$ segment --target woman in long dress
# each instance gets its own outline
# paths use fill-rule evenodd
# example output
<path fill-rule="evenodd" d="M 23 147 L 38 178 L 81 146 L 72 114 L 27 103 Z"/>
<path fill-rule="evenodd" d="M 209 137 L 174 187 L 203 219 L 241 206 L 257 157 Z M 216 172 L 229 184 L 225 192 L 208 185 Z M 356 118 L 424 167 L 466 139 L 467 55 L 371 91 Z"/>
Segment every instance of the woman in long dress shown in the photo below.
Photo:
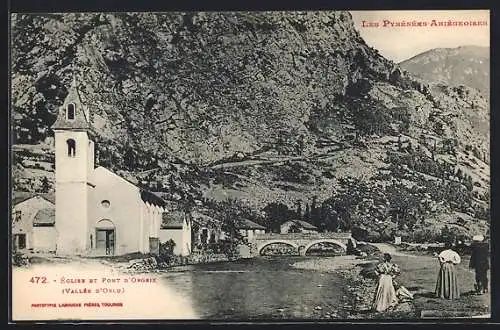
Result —
<path fill-rule="evenodd" d="M 440 269 L 436 285 L 435 293 L 436 297 L 446 299 L 456 299 L 460 297 L 460 292 L 457 277 L 456 265 L 458 265 L 461 261 L 461 259 L 457 252 L 453 251 L 451 248 L 451 243 L 448 243 L 445 245 L 446 249 L 439 254 L 438 258 L 440 265 Z"/>
<path fill-rule="evenodd" d="M 393 278 L 400 274 L 399 266 L 391 262 L 392 256 L 388 253 L 384 253 L 384 261 L 376 266 L 375 272 L 379 277 L 379 279 L 374 301 L 373 304 L 373 308 L 378 312 L 382 312 L 393 306 L 397 305 L 398 301 L 395 289 L 393 283 Z"/>

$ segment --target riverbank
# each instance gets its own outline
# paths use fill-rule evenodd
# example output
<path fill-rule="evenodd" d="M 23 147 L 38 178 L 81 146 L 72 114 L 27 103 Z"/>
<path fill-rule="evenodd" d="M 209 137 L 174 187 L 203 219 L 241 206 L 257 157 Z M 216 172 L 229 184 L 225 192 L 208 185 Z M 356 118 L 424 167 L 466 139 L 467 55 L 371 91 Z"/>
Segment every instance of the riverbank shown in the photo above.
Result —
<path fill-rule="evenodd" d="M 458 279 L 462 292 L 460 299 L 452 301 L 435 298 L 433 293 L 439 266 L 435 258 L 425 253 L 411 253 L 403 251 L 389 244 L 374 244 L 383 252 L 390 252 L 393 257 L 393 261 L 401 267 L 403 273 L 395 280 L 401 285 L 405 287 L 414 295 L 414 299 L 409 302 L 400 303 L 395 309 L 382 313 L 377 313 L 370 310 L 377 284 L 377 279 L 373 272 L 373 268 L 379 261 L 376 257 L 358 258 L 351 256 L 315 259 L 298 262 L 292 265 L 296 268 L 314 270 L 320 272 L 335 272 L 344 278 L 346 294 L 342 304 L 344 310 L 342 314 L 347 319 L 419 319 L 429 317 L 438 319 L 459 317 L 464 318 L 489 317 L 490 309 L 490 298 L 488 294 L 478 296 L 473 293 L 473 287 L 475 280 L 474 272 L 468 269 L 469 256 L 464 256 L 461 264 L 457 267 L 458 273 Z"/>
<path fill-rule="evenodd" d="M 377 258 L 373 256 L 369 256 L 361 258 L 350 255 L 333 257 L 323 258 L 317 258 L 296 262 L 291 266 L 298 269 L 304 269 L 316 271 L 324 273 L 334 273 L 342 277 L 345 284 L 343 297 L 341 303 L 341 310 L 335 311 L 342 319 L 363 319 L 373 317 L 370 312 L 370 301 L 366 297 L 373 297 L 372 288 L 373 285 L 369 279 L 365 279 L 361 274 L 364 265 L 370 265 L 377 262 Z M 321 318 L 329 318 L 329 311 L 325 310 Z"/>
<path fill-rule="evenodd" d="M 150 254 L 134 253 L 118 256 L 58 256 L 52 253 L 18 253 L 17 259 L 13 266 L 23 266 L 49 264 L 56 264 L 73 262 L 96 263 L 106 265 L 120 270 L 127 273 L 143 273 L 167 271 L 168 269 L 176 267 L 200 264 L 207 264 L 221 262 L 227 262 L 234 261 L 245 258 L 230 258 L 224 254 L 192 254 L 187 257 L 177 256 L 173 256 L 168 260 L 162 260 L 157 257 Z"/>

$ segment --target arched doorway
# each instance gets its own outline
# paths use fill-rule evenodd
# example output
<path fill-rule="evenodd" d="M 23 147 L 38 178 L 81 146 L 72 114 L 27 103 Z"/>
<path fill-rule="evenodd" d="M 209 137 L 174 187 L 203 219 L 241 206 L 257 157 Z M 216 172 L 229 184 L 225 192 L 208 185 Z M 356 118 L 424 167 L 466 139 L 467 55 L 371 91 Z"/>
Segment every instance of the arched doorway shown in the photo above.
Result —
<path fill-rule="evenodd" d="M 95 227 L 96 231 L 96 236 L 95 234 L 96 240 L 95 244 L 96 250 L 96 254 L 101 255 L 114 255 L 115 251 L 116 232 L 114 224 L 109 219 L 105 219 L 98 221 Z"/>

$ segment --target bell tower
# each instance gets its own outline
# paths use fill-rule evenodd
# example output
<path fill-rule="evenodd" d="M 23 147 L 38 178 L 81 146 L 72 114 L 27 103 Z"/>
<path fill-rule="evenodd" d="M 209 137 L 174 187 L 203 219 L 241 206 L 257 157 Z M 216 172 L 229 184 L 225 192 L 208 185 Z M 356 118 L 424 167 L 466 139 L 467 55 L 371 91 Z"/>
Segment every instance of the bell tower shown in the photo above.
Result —
<path fill-rule="evenodd" d="M 89 111 L 85 107 L 81 99 L 77 86 L 75 77 L 62 107 L 59 110 L 58 116 L 55 122 L 51 127 L 54 133 L 55 149 L 55 180 L 56 184 L 55 191 L 55 225 L 57 232 L 57 240 L 56 253 L 62 255 L 71 255 L 80 254 L 89 248 L 88 235 L 88 180 L 94 168 L 94 146 L 92 130 L 90 124 Z"/>

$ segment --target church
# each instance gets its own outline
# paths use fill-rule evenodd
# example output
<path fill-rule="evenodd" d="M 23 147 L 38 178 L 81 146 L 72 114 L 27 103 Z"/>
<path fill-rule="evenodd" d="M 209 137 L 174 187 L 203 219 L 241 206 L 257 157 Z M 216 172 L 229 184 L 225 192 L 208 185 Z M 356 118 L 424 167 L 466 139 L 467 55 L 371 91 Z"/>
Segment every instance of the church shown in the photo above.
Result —
<path fill-rule="evenodd" d="M 74 81 L 53 125 L 55 148 L 55 207 L 56 255 L 121 255 L 134 252 L 151 253 L 159 253 L 160 229 L 167 210 L 165 201 L 153 193 L 140 188 L 109 170 L 95 164 L 94 145 L 95 136 L 90 123 L 89 111 L 83 103 L 76 85 Z M 175 242 L 183 246 L 185 242 Z"/>

